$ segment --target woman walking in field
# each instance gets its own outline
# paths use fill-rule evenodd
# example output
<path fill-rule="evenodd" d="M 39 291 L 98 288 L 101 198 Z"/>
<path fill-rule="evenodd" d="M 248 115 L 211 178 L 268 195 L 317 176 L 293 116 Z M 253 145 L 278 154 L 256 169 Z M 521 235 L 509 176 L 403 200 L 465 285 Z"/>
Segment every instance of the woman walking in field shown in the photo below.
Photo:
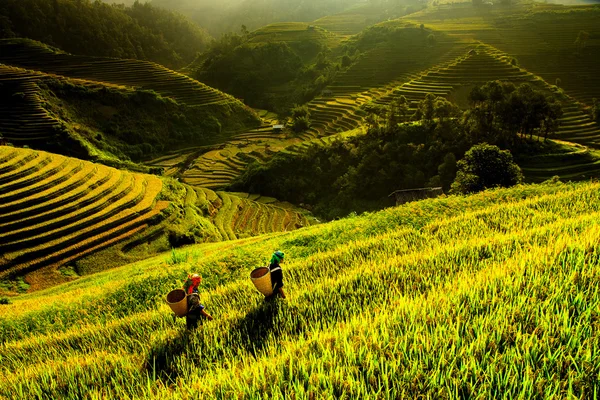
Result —
<path fill-rule="evenodd" d="M 184 284 L 183 288 L 187 295 L 187 300 L 188 312 L 186 316 L 186 327 L 189 329 L 197 328 L 199 319 L 203 318 L 204 319 L 213 320 L 213 317 L 205 311 L 205 307 L 200 303 L 199 290 L 199 286 L 202 281 L 202 277 L 198 274 L 191 275 L 188 275 L 188 278 Z"/>
<path fill-rule="evenodd" d="M 278 297 L 285 299 L 286 297 L 283 288 L 283 276 L 282 269 L 280 265 L 284 259 L 284 253 L 280 251 L 275 251 L 272 256 L 269 266 L 269 268 L 271 275 L 271 280 L 273 287 L 273 294 L 265 298 L 265 300 L 270 300 L 274 299 Z"/>

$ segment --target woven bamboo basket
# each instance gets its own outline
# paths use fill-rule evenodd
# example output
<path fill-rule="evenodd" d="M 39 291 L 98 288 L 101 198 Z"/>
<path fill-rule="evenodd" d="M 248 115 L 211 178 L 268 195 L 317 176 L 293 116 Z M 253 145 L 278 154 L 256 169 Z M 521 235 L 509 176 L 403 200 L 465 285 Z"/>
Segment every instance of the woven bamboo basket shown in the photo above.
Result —
<path fill-rule="evenodd" d="M 187 303 L 187 297 L 185 291 L 182 289 L 175 289 L 167 294 L 166 299 L 167 303 L 175 314 L 179 317 L 183 317 L 187 315 L 188 308 Z"/>
<path fill-rule="evenodd" d="M 271 277 L 270 271 L 268 267 L 260 267 L 253 270 L 250 275 L 251 280 L 255 287 L 265 296 L 269 296 L 273 293 Z"/>

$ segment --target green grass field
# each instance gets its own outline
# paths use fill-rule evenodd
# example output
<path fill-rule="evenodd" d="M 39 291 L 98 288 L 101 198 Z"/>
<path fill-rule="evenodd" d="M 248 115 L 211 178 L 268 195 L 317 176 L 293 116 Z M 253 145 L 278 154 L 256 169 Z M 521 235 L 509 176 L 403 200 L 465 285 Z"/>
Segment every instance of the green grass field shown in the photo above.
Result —
<path fill-rule="evenodd" d="M 597 398 L 600 388 L 600 286 L 600 189 L 598 182 L 575 184 L 548 184 L 490 191 L 467 197 L 447 197 L 419 202 L 291 232 L 184 248 L 152 259 L 82 278 L 61 286 L 12 299 L 12 304 L 0 305 L 0 398 L 171 398 L 176 399 L 199 398 L 355 398 L 386 399 L 409 398 Z M 187 273 L 197 271 L 204 275 L 202 300 L 215 320 L 187 333 L 181 320 L 173 322 L 163 299 L 168 291 L 179 286 Z M 287 300 L 266 305 L 247 277 L 251 270 L 265 263 L 274 249 L 286 251 L 285 277 Z"/>

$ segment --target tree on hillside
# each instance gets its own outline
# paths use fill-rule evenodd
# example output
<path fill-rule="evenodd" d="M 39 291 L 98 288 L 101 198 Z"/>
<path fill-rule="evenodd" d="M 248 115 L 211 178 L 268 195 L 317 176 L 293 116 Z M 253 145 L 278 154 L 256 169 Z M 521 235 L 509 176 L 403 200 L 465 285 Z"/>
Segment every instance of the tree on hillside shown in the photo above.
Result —
<path fill-rule="evenodd" d="M 587 32 L 582 30 L 581 32 L 580 30 L 575 41 L 575 44 L 578 52 L 579 52 L 585 48 L 590 37 L 590 34 Z"/>
<path fill-rule="evenodd" d="M 525 83 L 517 87 L 512 83 L 493 81 L 472 90 L 469 96 L 472 107 L 463 115 L 463 125 L 472 138 L 474 143 L 486 141 L 510 147 L 514 145 L 519 134 L 522 136 L 533 135 L 537 130 L 541 135 L 546 136 L 558 127 L 558 120 L 562 114 L 562 109 L 559 103 L 554 98 L 532 88 L 529 84 Z"/>
<path fill-rule="evenodd" d="M 418 120 L 422 120 L 430 124 L 435 119 L 443 120 L 460 116 L 461 112 L 457 105 L 442 97 L 436 97 L 433 93 L 428 93 L 423 100 L 420 101 L 414 114 L 412 119 Z"/>
<path fill-rule="evenodd" d="M 441 186 L 446 193 L 451 187 L 452 183 L 456 177 L 457 167 L 457 161 L 455 156 L 453 153 L 449 153 L 444 156 L 444 162 L 438 166 L 438 173 Z"/>
<path fill-rule="evenodd" d="M 600 124 L 600 101 L 597 101 L 599 100 L 595 98 L 593 100 L 593 104 L 592 109 L 591 111 L 593 120 L 597 122 L 596 123 Z"/>
<path fill-rule="evenodd" d="M 512 154 L 506 150 L 501 150 L 496 146 L 484 143 L 473 146 L 470 150 L 466 152 L 464 158 L 457 163 L 457 171 L 456 178 L 451 187 L 452 193 L 474 193 L 487 189 L 497 187 L 509 187 L 517 184 L 523 182 L 523 176 L 519 167 L 513 160 Z"/>
<path fill-rule="evenodd" d="M 408 101 L 405 96 L 401 95 L 396 97 L 391 101 L 388 109 L 387 118 L 387 124 L 390 128 L 397 124 L 405 121 L 408 115 L 409 111 L 409 106 Z"/>
<path fill-rule="evenodd" d="M 360 109 L 365 111 L 366 113 L 365 121 L 369 127 L 374 128 L 380 126 L 380 121 L 386 121 L 390 116 L 390 109 L 386 106 L 384 106 L 370 101 L 365 103 L 360 106 Z"/>
<path fill-rule="evenodd" d="M 291 104 L 304 102 L 299 93 L 303 93 L 306 88 L 301 85 L 292 85 L 302 74 L 304 65 L 299 55 L 285 42 L 268 42 L 254 43 L 237 34 L 230 34 L 213 43 L 210 49 L 199 57 L 195 63 L 198 67 L 194 73 L 193 77 L 209 85 L 243 99 L 248 104 L 254 107 L 271 109 L 282 108 L 282 104 L 275 99 L 271 90 L 276 87 L 290 86 L 290 90 L 280 94 L 280 98 L 284 99 L 287 109 Z M 323 71 L 314 71 L 317 76 L 306 76 L 306 80 L 310 80 L 312 84 L 324 84 L 324 79 L 318 80 L 319 75 L 323 75 Z"/>
<path fill-rule="evenodd" d="M 294 107 L 291 111 L 292 122 L 293 128 L 292 128 L 294 132 L 298 133 L 302 132 L 306 130 L 310 127 L 310 113 L 308 108 L 305 104 L 304 106 L 298 106 Z"/>
<path fill-rule="evenodd" d="M 434 34 L 429 34 L 427 37 L 427 45 L 431 47 L 435 45 L 437 41 L 437 40 Z"/>
<path fill-rule="evenodd" d="M 342 56 L 341 62 L 341 66 L 342 68 L 346 68 L 350 66 L 352 64 L 352 60 L 349 55 L 345 54 L 346 55 Z"/>
<path fill-rule="evenodd" d="M 413 117 L 414 120 L 422 120 L 426 122 L 432 122 L 434 118 L 435 114 L 435 108 L 436 96 L 431 93 L 427 93 L 424 99 L 419 102 L 417 109 L 414 114 Z"/>

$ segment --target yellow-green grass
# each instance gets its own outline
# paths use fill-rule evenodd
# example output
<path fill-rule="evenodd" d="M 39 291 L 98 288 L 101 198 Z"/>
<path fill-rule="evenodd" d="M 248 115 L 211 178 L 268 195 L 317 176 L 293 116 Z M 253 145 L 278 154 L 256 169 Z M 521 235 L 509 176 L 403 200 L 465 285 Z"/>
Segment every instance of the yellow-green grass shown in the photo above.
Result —
<path fill-rule="evenodd" d="M 136 232 L 167 206 L 163 203 L 156 207 L 156 199 L 162 188 L 162 180 L 150 175 L 124 173 L 115 169 L 46 152 L 0 146 L 0 154 L 13 155 L 1 165 L 3 173 L 0 177 L 0 212 L 0 236 L 2 257 L 0 261 L 0 277 L 26 273 L 44 267 L 58 267 L 93 250 L 101 248 Z"/>
<path fill-rule="evenodd" d="M 599 322 L 600 234 L 600 185 L 596 183 L 525 186 L 486 192 L 472 196 L 428 200 L 288 233 L 193 247 L 74 281 L 62 286 L 12 299 L 12 304 L 1 306 L 0 395 L 7 397 L 102 398 L 475 398 L 594 398 L 600 386 Z M 202 300 L 215 320 L 187 333 L 181 321 L 173 322 L 163 296 L 193 270 L 204 274 Z M 248 272 L 267 261 L 274 248 L 286 251 L 284 271 L 287 300 L 266 305 L 248 280 Z"/>

